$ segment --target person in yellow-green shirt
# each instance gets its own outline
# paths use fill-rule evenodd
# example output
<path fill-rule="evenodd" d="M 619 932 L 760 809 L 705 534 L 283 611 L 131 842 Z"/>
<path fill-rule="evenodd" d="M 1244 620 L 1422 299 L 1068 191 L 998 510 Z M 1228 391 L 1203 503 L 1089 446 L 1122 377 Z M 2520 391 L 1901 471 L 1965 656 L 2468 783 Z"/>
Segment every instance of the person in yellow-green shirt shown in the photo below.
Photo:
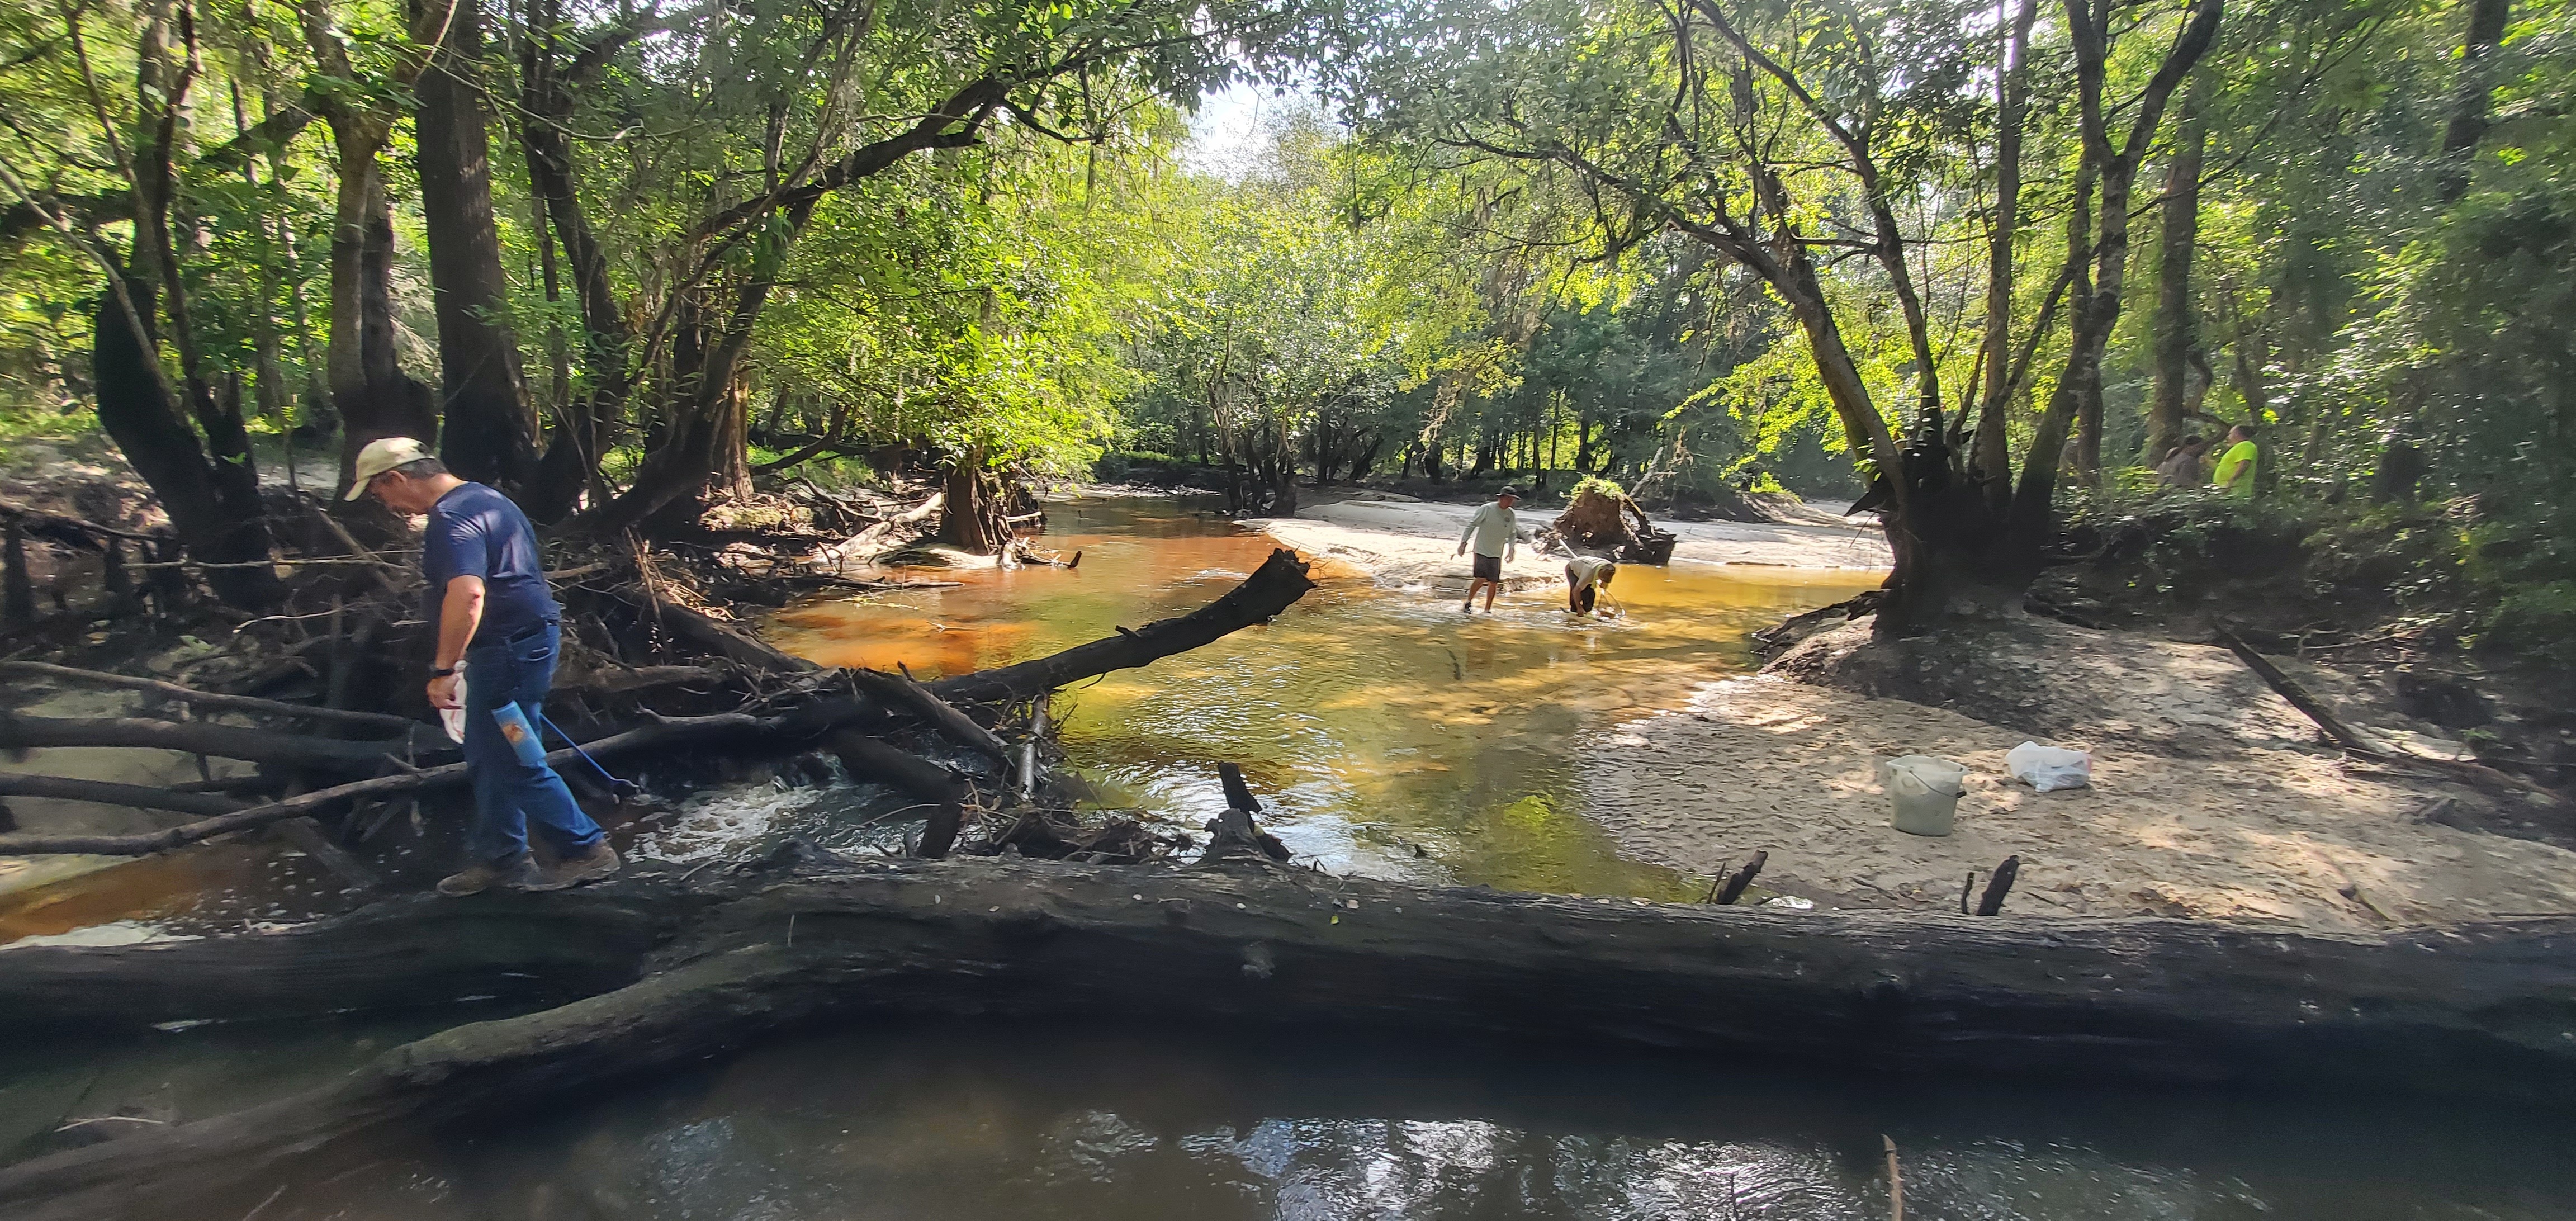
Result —
<path fill-rule="evenodd" d="M 2231 429 L 2229 435 L 2230 445 L 2218 462 L 2213 475 L 2213 485 L 2229 496 L 2248 499 L 2253 496 L 2259 451 L 2249 427 L 2239 424 Z"/>

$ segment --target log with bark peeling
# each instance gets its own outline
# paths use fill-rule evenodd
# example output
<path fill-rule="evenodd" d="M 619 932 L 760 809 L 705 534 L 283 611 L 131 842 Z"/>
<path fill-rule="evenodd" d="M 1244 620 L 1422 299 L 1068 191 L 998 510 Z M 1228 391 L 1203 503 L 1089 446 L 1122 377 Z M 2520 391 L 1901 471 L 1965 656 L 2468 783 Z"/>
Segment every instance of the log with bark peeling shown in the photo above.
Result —
<path fill-rule="evenodd" d="M 825 862 L 782 871 L 635 878 L 564 895 L 400 900 L 302 930 L 227 941 L 0 951 L 0 1016 L 40 1002 L 57 1022 L 268 1016 L 329 1003 L 436 1004 L 479 992 L 525 997 L 573 979 L 628 985 L 528 1016 L 468 1024 L 394 1050 L 338 1083 L 237 1113 L 148 1131 L 0 1170 L 0 1214 L 24 1221 L 225 1215 L 368 1149 L 375 1138 L 463 1121 L 488 1124 L 822 1020 L 877 1014 L 1390 1026 L 1440 1032 L 1763 1056 L 1914 1074 L 2330 1084 L 2519 1098 L 2563 1096 L 2576 1081 L 2576 919 L 2353 936 L 2159 919 L 1961 918 L 1875 912 L 1806 913 L 1414 886 L 1251 865 L 1208 868 L 1076 866 L 977 860 L 899 863 Z M 164 981 L 216 972 L 224 962 L 256 963 L 194 996 Z M 377 946 L 398 946 L 400 965 L 366 961 Z"/>
<path fill-rule="evenodd" d="M 1313 587 L 1303 560 L 1282 548 L 1233 590 L 1193 612 L 1032 661 L 935 682 L 927 689 L 949 703 L 1021 700 L 1111 670 L 1143 666 L 1277 616 Z M 0 745 L 154 745 L 224 756 L 342 767 L 385 759 L 388 744 L 347 742 L 215 724 L 142 721 L 55 722 L 0 714 Z M 461 763 L 345 784 L 155 832 L 135 835 L 55 835 L 27 832 L 0 834 L 0 856 L 57 853 L 140 855 L 177 848 L 218 835 L 323 811 L 342 801 L 460 785 L 467 779 Z M 591 755 L 604 758 L 643 750 L 753 742 L 776 748 L 812 742 L 854 722 L 906 713 L 865 693 L 826 696 L 764 714 L 744 712 L 681 718 L 653 718 L 641 726 L 583 744 Z M 811 678 L 787 696 L 807 697 L 838 684 L 839 674 Z M 547 756 L 559 768 L 579 760 L 569 747 Z"/>

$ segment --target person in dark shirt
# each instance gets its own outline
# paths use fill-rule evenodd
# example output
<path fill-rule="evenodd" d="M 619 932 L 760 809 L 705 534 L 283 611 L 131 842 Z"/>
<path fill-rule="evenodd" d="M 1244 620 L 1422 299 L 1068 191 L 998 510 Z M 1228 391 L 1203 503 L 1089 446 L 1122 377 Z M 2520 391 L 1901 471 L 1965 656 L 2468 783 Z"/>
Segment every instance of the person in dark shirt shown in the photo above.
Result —
<path fill-rule="evenodd" d="M 437 642 L 427 696 L 434 708 L 457 709 L 462 672 L 463 743 L 477 812 L 467 837 L 468 866 L 437 883 L 444 894 L 466 895 L 494 888 L 553 890 L 614 873 L 620 862 L 601 829 L 578 808 L 561 777 L 547 764 L 538 727 L 558 655 L 560 610 L 547 585 L 533 528 L 518 507 L 492 488 L 454 476 L 416 440 L 398 437 L 374 441 L 361 450 L 348 500 L 370 492 L 395 513 L 427 516 L 422 563 L 430 588 L 426 599 Z M 542 870 L 530 859 L 527 837 L 532 820 L 558 859 Z"/>

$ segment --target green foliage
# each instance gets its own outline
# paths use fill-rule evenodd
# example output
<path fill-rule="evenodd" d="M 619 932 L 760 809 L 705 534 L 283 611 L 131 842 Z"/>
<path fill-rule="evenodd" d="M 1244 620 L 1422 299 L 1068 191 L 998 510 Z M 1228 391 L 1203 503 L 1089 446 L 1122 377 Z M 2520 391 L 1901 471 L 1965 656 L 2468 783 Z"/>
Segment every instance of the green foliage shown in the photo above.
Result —
<path fill-rule="evenodd" d="M 2519 587 L 2506 594 L 2485 621 L 2481 645 L 2502 652 L 2539 657 L 2565 667 L 2576 668 L 2576 581 L 2561 580 L 2544 584 Z"/>
<path fill-rule="evenodd" d="M 1594 476 L 1588 476 L 1578 481 L 1568 492 L 1569 499 L 1589 492 L 1614 499 L 1626 499 L 1629 493 L 1617 483 L 1607 479 Z"/>
<path fill-rule="evenodd" d="M 1224 0 L 1210 5 L 1086 0 L 909 0 L 871 8 L 753 0 L 721 8 L 670 7 L 578 83 L 571 104 L 575 184 L 642 363 L 604 474 L 621 482 L 671 422 L 676 318 L 768 277 L 741 365 L 763 460 L 835 431 L 845 449 L 920 446 L 1035 472 L 1112 471 L 1106 450 L 1311 472 L 1566 472 L 1659 494 L 1739 487 L 1842 497 L 1859 491 L 1856 435 L 1907 425 L 1927 386 L 1955 413 L 1981 379 L 1999 49 L 1989 4 L 1880 0 L 1672 9 L 1626 0 Z M 2145 531 L 2164 573 L 2289 545 L 2317 583 L 2381 586 L 2398 605 L 2458 607 L 2484 643 L 2544 653 L 2564 638 L 2576 537 L 2576 11 L 2558 0 L 2515 5 L 2510 35 L 2465 78 L 2464 7 L 2374 0 L 2269 0 L 2230 7 L 2206 73 L 2209 141 L 2190 283 L 2199 431 L 2265 424 L 2264 495 L 2253 502 L 2158 492 L 2137 469 L 2161 279 L 2153 210 L 2173 127 L 2155 134 L 2141 176 L 2122 320 L 2103 368 L 2105 488 L 2064 492 L 2070 529 Z M 353 99 L 398 120 L 381 166 L 395 213 L 400 350 L 415 377 L 437 380 L 403 66 L 418 48 L 389 0 L 317 1 L 352 62 L 324 72 L 293 6 L 192 8 L 197 74 L 177 138 L 179 277 L 210 384 L 239 388 L 275 431 L 316 405 L 329 332 L 335 148 L 321 124 L 221 160 L 227 141 L 307 96 Z M 138 53 L 167 5 L 71 6 L 0 0 L 0 213 L 0 437 L 73 437 L 89 428 L 91 316 L 134 238 L 118 204 L 138 138 Z M 533 399 L 549 421 L 594 388 L 560 233 L 541 241 L 524 149 L 520 47 L 598 39 L 636 9 L 492 7 L 494 52 L 483 66 L 508 301 Z M 2060 274 L 2078 145 L 2065 23 L 2041 8 L 2005 340 L 2024 375 L 2003 420 L 2022 454 L 2068 352 Z M 1010 83 L 973 135 L 825 193 L 806 215 L 752 206 L 735 229 L 708 220 L 899 130 L 990 76 Z M 1850 416 L 1780 291 L 1692 231 L 1723 219 L 1817 254 L 1818 285 L 1872 415 Z M 1206 89 L 1283 80 L 1259 163 L 1225 174 L 1189 161 L 1183 108 Z M 2171 42 L 2181 3 L 2124 7 L 2105 94 L 2126 107 Z M 1844 136 L 1868 143 L 1924 318 L 1924 368 Z M 2430 472 L 2405 504 L 2367 506 L 2394 438 L 2426 454 Z M 1712 11 L 1783 70 L 1691 75 L 1741 60 Z M 2464 157 L 2440 151 L 2467 103 L 2483 100 L 2484 134 Z M 1757 161 L 1777 171 L 1785 220 L 1759 222 Z"/>

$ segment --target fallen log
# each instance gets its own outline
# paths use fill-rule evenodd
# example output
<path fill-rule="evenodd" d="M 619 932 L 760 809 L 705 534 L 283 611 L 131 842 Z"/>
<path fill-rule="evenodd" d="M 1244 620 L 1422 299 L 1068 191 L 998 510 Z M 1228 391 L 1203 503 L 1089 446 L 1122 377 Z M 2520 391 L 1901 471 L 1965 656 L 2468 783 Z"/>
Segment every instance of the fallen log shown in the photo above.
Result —
<path fill-rule="evenodd" d="M 2562 803 L 2567 800 L 2527 779 L 2475 762 L 2396 752 L 2340 718 L 2328 705 L 2242 640 L 2238 634 L 2223 625 L 2214 629 L 2219 640 L 2271 689 L 2307 717 L 2344 750 L 2375 761 L 2397 763 L 2446 773 L 2491 795 L 2509 799 L 2536 795 L 2545 800 Z"/>
<path fill-rule="evenodd" d="M 345 916 L 277 932 L 99 947 L 31 946 L 0 949 L 0 1029 L 27 1032 L 78 1029 L 134 1029 L 189 1020 L 294 1021 L 343 1012 L 388 1012 L 445 1007 L 470 998 L 557 1004 L 623 986 L 640 977 L 647 952 L 670 936 L 693 908 L 686 892 L 666 880 L 641 880 L 546 895 L 495 891 L 467 903 L 428 893 L 384 899 Z"/>
<path fill-rule="evenodd" d="M 873 553 L 905 527 L 917 525 L 939 513 L 946 503 L 943 491 L 933 493 L 921 504 L 878 522 L 839 542 L 821 547 L 806 557 L 807 565 L 818 568 L 837 568 L 861 553 Z"/>
<path fill-rule="evenodd" d="M 124 836 L 48 835 L 24 832 L 0 835 L 0 856 L 64 853 L 142 855 L 184 846 L 216 836 L 317 813 L 341 801 L 464 785 L 470 779 L 466 764 L 459 762 L 432 768 L 410 770 L 313 791 L 152 833 Z M 748 737 L 778 726 L 779 720 L 735 713 L 685 718 L 656 718 L 642 727 L 547 753 L 548 764 L 559 769 L 570 767 L 586 752 L 592 757 L 611 757 L 681 742 L 704 743 L 730 735 Z"/>
<path fill-rule="evenodd" d="M 650 606 L 663 625 L 679 636 L 732 661 L 763 671 L 788 673 L 817 670 L 815 663 L 794 657 L 698 611 L 666 599 L 652 599 L 639 590 L 625 596 L 640 606 Z"/>
<path fill-rule="evenodd" d="M 2388 753 L 2384 746 L 2347 723 L 2298 683 L 2252 648 L 2230 629 L 2222 626 L 2215 629 L 2219 640 L 2251 670 L 2287 702 L 2309 718 L 2340 746 L 2353 751 L 2382 756 Z"/>
<path fill-rule="evenodd" d="M 0 1214 L 29 1221 L 220 1214 L 399 1130 L 504 1117 L 817 1022 L 871 1013 L 1327 1024 L 1773 1056 L 1910 1074 L 2328 1084 L 2538 1099 L 2576 1086 L 2576 919 L 2335 935 L 2157 919 L 1962 918 L 1874 912 L 1807 913 L 1412 886 L 1253 865 L 1226 869 L 1043 865 L 982 860 L 871 864 L 830 861 L 792 874 L 712 874 L 675 894 L 676 880 L 640 878 L 561 898 L 579 908 L 642 892 L 682 915 L 639 982 L 549 1011 L 462 1026 L 394 1050 L 338 1083 L 231 1115 L 160 1128 L 0 1170 Z M 289 946 L 381 942 L 395 913 L 439 919 L 487 905 L 414 899 L 269 939 L 261 951 L 283 960 Z M 55 946 L 44 961 L 60 980 L 80 961 L 123 962 L 140 956 Z M 626 941 L 604 949 L 590 974 L 610 977 L 642 956 Z M 0 951 L 0 996 L 37 992 L 16 978 L 20 951 Z M 544 910 L 543 896 L 498 896 L 487 906 L 516 915 Z M 425 1001 L 449 1000 L 473 972 L 447 969 Z M 511 944 L 562 961 L 543 927 Z M 506 974 L 505 956 L 477 947 L 476 969 Z M 301 992 L 304 983 L 266 970 L 252 977 Z M 89 990 L 55 986 L 58 1008 Z"/>
<path fill-rule="evenodd" d="M 213 792 L 191 792 L 93 780 L 28 774 L 0 773 L 0 797 L 25 796 L 88 802 L 136 809 L 173 811 L 201 817 L 215 817 L 244 809 L 244 802 Z"/>
<path fill-rule="evenodd" d="M 927 689 L 950 703 L 997 703 L 1026 698 L 1099 674 L 1146 665 L 1159 658 L 1198 648 L 1238 629 L 1268 622 L 1313 588 L 1307 565 L 1291 549 L 1276 549 L 1248 578 L 1214 602 L 1182 616 L 1159 621 L 1069 649 L 1046 658 L 929 683 Z"/>
<path fill-rule="evenodd" d="M 914 680 L 909 673 L 891 674 L 865 669 L 849 671 L 854 682 L 913 714 L 952 742 L 987 756 L 1009 773 L 1014 768 L 1013 750 L 993 733 Z"/>
<path fill-rule="evenodd" d="M 83 747 L 126 747 L 159 749 L 286 766 L 339 770 L 372 769 L 385 758 L 434 757 L 454 754 L 455 747 L 435 727 L 407 721 L 412 731 L 404 738 L 363 741 L 342 740 L 210 722 L 175 722 L 141 718 L 66 719 L 0 713 L 0 748 Z"/>
<path fill-rule="evenodd" d="M 328 708 L 253 697 L 203 691 L 163 681 L 29 661 L 0 661 L 0 676 L 35 677 L 139 691 L 164 699 L 200 707 L 352 725 L 407 734 L 420 727 L 420 722 L 390 714 Z"/>
<path fill-rule="evenodd" d="M 854 729 L 844 729 L 830 737 L 827 748 L 838 758 L 846 772 L 855 780 L 878 780 L 901 788 L 931 805 L 918 848 L 919 855 L 931 859 L 943 858 L 953 847 L 963 821 L 963 807 L 969 788 L 962 778 L 943 767 Z"/>

